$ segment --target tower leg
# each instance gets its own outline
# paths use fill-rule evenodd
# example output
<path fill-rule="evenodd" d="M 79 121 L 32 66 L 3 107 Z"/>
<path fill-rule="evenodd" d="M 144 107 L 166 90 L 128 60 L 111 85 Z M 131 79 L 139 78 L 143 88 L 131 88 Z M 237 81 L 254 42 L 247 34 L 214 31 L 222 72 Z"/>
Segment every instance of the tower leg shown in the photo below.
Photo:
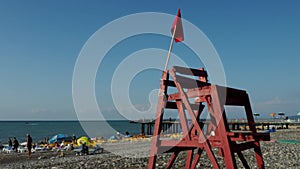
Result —
<path fill-rule="evenodd" d="M 193 163 L 191 167 L 192 169 L 196 168 L 197 163 L 198 163 L 200 158 L 203 151 L 203 148 L 198 148 L 197 154 L 195 156 Z"/>
<path fill-rule="evenodd" d="M 189 150 L 187 151 L 187 155 L 185 169 L 190 169 L 191 167 L 193 156 L 193 150 Z"/>
<path fill-rule="evenodd" d="M 250 169 L 250 168 L 246 160 L 241 152 L 237 152 L 237 154 L 243 164 L 245 168 L 246 169 Z"/>
<path fill-rule="evenodd" d="M 158 103 L 156 113 L 156 117 L 153 134 L 152 141 L 152 146 L 150 152 L 150 157 L 148 163 L 148 169 L 154 169 L 155 167 L 157 156 L 158 151 L 159 135 L 161 131 L 162 127 L 162 123 L 165 105 L 166 103 L 166 98 L 165 98 L 167 90 L 166 81 L 168 81 L 169 77 L 169 75 L 167 71 L 163 71 L 162 76 L 159 95 L 158 98 Z"/>
<path fill-rule="evenodd" d="M 260 148 L 260 144 L 258 140 L 257 142 L 256 140 L 254 150 L 257 163 L 258 168 L 260 169 L 264 169 L 265 167 L 264 168 L 264 163 L 262 153 Z"/>
<path fill-rule="evenodd" d="M 224 110 L 225 100 L 226 99 L 223 93 L 226 91 L 221 90 L 216 86 L 212 86 L 211 94 L 211 98 L 212 98 L 210 112 L 211 116 L 213 116 L 216 121 L 217 125 L 218 134 L 222 139 L 220 140 L 223 148 L 225 165 L 226 165 L 226 168 L 235 169 L 237 168 L 234 153 L 232 150 L 232 147 L 230 139 L 227 135 L 228 127 L 226 117 Z"/>
<path fill-rule="evenodd" d="M 173 153 L 169 162 L 166 167 L 166 169 L 170 169 L 172 166 L 179 153 L 179 151 L 178 153 L 177 151 Z"/>

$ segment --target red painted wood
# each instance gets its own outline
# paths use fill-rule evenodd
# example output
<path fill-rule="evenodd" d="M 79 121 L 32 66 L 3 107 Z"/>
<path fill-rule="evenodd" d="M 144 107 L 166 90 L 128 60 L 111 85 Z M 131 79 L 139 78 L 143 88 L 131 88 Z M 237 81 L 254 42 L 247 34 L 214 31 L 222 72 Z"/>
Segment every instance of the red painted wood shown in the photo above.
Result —
<path fill-rule="evenodd" d="M 163 72 L 162 76 L 155 121 L 154 128 L 151 151 L 148 165 L 148 169 L 154 169 L 156 164 L 157 153 L 173 153 L 166 167 L 171 168 L 180 152 L 186 151 L 186 163 L 185 168 L 195 168 L 200 160 L 201 153 L 205 150 L 214 168 L 220 168 L 215 154 L 213 153 L 212 148 L 218 148 L 220 154 L 224 159 L 226 168 L 237 169 L 235 154 L 239 157 L 245 168 L 249 168 L 247 161 L 241 152 L 248 149 L 254 149 L 254 156 L 256 157 L 257 167 L 260 169 L 264 169 L 264 163 L 260 146 L 259 141 L 265 140 L 270 140 L 270 135 L 266 133 L 257 133 L 248 95 L 246 91 L 232 88 L 224 87 L 207 83 L 207 73 L 204 69 L 200 70 L 181 67 L 173 67 L 175 68 Z M 181 140 L 171 139 L 165 140 L 160 138 L 162 127 L 162 121 L 164 113 L 164 109 L 177 109 L 179 120 L 184 136 Z M 243 106 L 245 110 L 247 121 L 244 125 L 248 125 L 251 131 L 231 131 L 226 117 L 225 108 L 226 105 L 237 106 Z M 207 131 L 202 130 L 203 123 L 198 121 L 205 104 L 208 108 L 210 119 L 207 124 Z M 168 87 L 176 88 L 178 92 L 172 93 L 168 93 Z M 188 125 L 187 114 L 192 122 Z M 189 78 L 185 75 L 196 76 L 197 78 L 193 77 Z M 181 76 L 176 73 L 182 74 L 186 76 Z M 172 80 L 168 79 L 171 74 Z M 197 149 L 197 153 L 193 151 Z"/>

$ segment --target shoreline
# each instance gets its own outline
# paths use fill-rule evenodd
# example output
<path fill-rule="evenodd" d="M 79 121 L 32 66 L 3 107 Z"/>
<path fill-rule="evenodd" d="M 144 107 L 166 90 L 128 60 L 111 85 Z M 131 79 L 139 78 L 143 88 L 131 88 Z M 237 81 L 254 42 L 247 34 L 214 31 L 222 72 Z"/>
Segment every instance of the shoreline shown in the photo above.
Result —
<path fill-rule="evenodd" d="M 147 168 L 149 152 L 152 142 L 150 141 L 139 141 L 135 142 L 127 142 L 105 143 L 100 146 L 104 148 L 104 152 L 101 154 L 82 156 L 76 156 L 73 151 L 65 151 L 63 157 L 60 152 L 55 151 L 39 152 L 33 153 L 31 159 L 27 160 L 27 153 L 14 153 L 8 154 L 0 153 L 0 168 L 45 168 L 49 169 L 60 168 Z M 300 159 L 300 144 L 291 144 L 278 142 L 275 140 L 296 140 L 300 141 L 300 129 L 287 129 L 283 130 L 279 130 L 271 133 L 271 142 L 260 142 L 266 168 L 300 168 L 299 157 Z M 253 154 L 253 150 L 245 150 L 243 153 L 250 167 L 251 168 L 255 168 L 255 158 Z M 196 168 L 212 168 L 209 160 L 207 156 L 204 152 Z M 158 156 L 157 162 L 158 164 L 157 168 L 165 168 L 167 161 L 169 158 L 170 154 L 164 154 Z M 175 168 L 183 168 L 185 160 L 183 157 L 179 156 L 175 163 Z M 219 161 L 221 168 L 225 168 L 223 159 L 217 155 L 216 156 L 218 161 Z M 240 160 L 237 160 L 238 168 L 242 167 Z"/>

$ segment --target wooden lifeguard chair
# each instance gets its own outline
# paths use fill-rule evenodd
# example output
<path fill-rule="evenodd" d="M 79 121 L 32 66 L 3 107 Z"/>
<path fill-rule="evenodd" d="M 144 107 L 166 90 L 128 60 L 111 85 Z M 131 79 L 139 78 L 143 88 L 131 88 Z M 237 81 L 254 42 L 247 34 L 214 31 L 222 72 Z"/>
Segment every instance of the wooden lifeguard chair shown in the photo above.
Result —
<path fill-rule="evenodd" d="M 248 95 L 245 91 L 211 84 L 207 82 L 207 72 L 202 69 L 200 70 L 176 66 L 171 69 L 163 71 L 158 99 L 155 124 L 153 134 L 152 145 L 149 158 L 148 169 L 155 169 L 156 163 L 157 155 L 163 153 L 172 153 L 166 168 L 171 168 L 181 151 L 186 151 L 186 162 L 185 169 L 195 168 L 199 162 L 202 151 L 206 152 L 214 168 L 221 168 L 216 158 L 216 154 L 222 156 L 225 162 L 226 168 L 237 169 L 235 154 L 239 157 L 245 168 L 250 168 L 242 153 L 245 149 L 254 149 L 254 154 L 256 158 L 257 168 L 264 169 L 264 164 L 259 141 L 269 141 L 271 136 L 267 133 L 257 133 Z M 165 109 L 177 109 L 183 136 L 181 139 L 165 139 L 161 136 L 162 128 L 162 122 Z M 249 128 L 249 131 L 231 131 L 228 126 L 225 110 L 225 105 L 236 106 L 243 106 L 245 111 Z M 199 118 L 206 104 L 210 117 L 205 128 Z M 167 93 L 170 87 L 177 89 L 175 93 Z M 217 148 L 219 153 L 214 153 L 212 148 Z M 190 119 L 190 124 L 187 118 L 188 115 Z"/>

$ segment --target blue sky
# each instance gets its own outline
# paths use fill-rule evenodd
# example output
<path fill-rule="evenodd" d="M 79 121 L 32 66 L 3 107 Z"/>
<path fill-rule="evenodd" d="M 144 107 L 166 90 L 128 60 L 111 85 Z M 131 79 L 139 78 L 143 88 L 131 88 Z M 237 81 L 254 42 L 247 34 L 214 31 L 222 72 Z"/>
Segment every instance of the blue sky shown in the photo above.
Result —
<path fill-rule="evenodd" d="M 292 1 L 286 2 L 274 0 L 270 1 L 241 1 L 219 2 L 197 1 L 186 2 L 164 1 L 150 1 L 146 2 L 136 1 L 91 1 L 87 2 L 81 1 L 0 1 L 0 75 L 1 79 L 0 88 L 0 120 L 13 120 L 32 119 L 49 120 L 56 119 L 60 120 L 77 118 L 73 105 L 72 94 L 72 79 L 74 67 L 79 53 L 86 42 L 95 32 L 106 24 L 121 17 L 131 14 L 143 12 L 158 12 L 176 15 L 177 9 L 181 7 L 182 17 L 195 25 L 204 32 L 214 45 L 219 55 L 224 67 L 228 86 L 244 89 L 250 94 L 253 111 L 267 117 L 272 112 L 284 112 L 289 115 L 296 115 L 300 110 L 299 70 L 300 42 L 299 1 Z M 158 48 L 167 50 L 170 42 L 170 37 L 150 35 L 141 35 L 124 40 L 111 49 L 99 67 L 96 80 L 95 79 L 97 101 L 106 117 L 110 119 L 119 117 L 116 113 L 110 94 L 110 83 L 114 70 L 125 57 L 133 52 L 146 48 Z M 160 72 L 156 70 L 151 70 L 140 73 L 132 82 L 129 95 L 134 105 L 141 109 L 147 108 L 149 104 L 148 97 L 150 91 L 159 87 Z M 201 63 L 185 57 L 182 55 L 194 55 L 179 43 L 174 45 L 174 53 L 178 54 L 190 67 L 200 67 Z M 166 24 L 172 25 L 173 20 Z M 236 114 L 231 115 L 238 118 Z"/>

